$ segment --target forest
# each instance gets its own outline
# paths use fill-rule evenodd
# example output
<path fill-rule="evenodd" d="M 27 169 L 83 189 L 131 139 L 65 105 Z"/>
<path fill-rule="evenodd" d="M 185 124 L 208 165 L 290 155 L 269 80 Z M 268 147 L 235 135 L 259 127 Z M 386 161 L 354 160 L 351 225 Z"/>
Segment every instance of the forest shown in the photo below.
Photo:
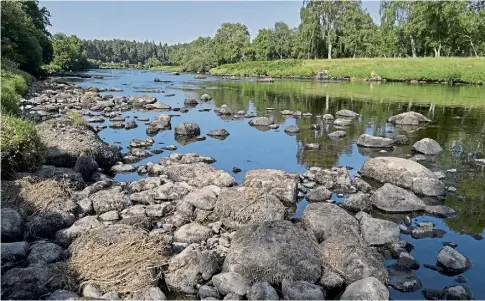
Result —
<path fill-rule="evenodd" d="M 321 1 L 305 0 L 300 11 L 301 24 L 296 28 L 291 28 L 283 22 L 276 22 L 273 28 L 260 29 L 256 37 L 250 37 L 247 26 L 239 23 L 223 23 L 213 37 L 201 37 L 189 43 L 170 45 L 147 41 L 141 42 L 122 40 L 83 40 L 84 55 L 98 64 L 105 63 L 113 63 L 151 68 L 161 66 L 181 66 L 183 71 L 207 71 L 216 66 L 248 61 L 266 61 L 284 59 L 380 58 L 469 56 L 476 57 L 485 56 L 485 1 L 380 1 L 380 25 L 375 24 L 368 12 L 363 9 L 360 1 Z"/>

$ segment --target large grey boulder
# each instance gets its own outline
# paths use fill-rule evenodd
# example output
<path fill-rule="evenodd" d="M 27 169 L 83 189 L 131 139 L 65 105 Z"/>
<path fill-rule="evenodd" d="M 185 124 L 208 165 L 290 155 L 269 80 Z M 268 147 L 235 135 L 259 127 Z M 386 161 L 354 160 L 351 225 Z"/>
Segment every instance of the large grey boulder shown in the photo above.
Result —
<path fill-rule="evenodd" d="M 439 180 L 434 178 L 420 177 L 418 177 L 413 179 L 412 187 L 411 189 L 417 194 L 427 196 L 440 196 L 445 194 L 445 184 Z"/>
<path fill-rule="evenodd" d="M 207 136 L 214 137 L 226 137 L 230 135 L 228 131 L 225 129 L 214 129 L 216 130 L 212 130 L 207 133 Z"/>
<path fill-rule="evenodd" d="M 4 243 L 3 241 L 1 244 L 1 262 L 4 263 L 10 261 L 18 261 L 22 260 L 26 258 L 29 250 L 29 245 L 26 241 L 22 241 L 20 242 Z"/>
<path fill-rule="evenodd" d="M 444 246 L 440 251 L 437 256 L 437 264 L 442 267 L 448 272 L 455 274 L 458 274 L 463 272 L 471 267 L 471 261 L 465 256 L 456 250 L 448 246 Z"/>
<path fill-rule="evenodd" d="M 330 199 L 330 198 L 332 194 L 333 193 L 323 186 L 320 186 L 310 191 L 307 196 L 307 200 L 310 202 L 322 202 Z"/>
<path fill-rule="evenodd" d="M 180 253 L 171 258 L 168 265 L 168 269 L 164 274 L 165 281 L 168 287 L 174 291 L 189 294 L 196 294 L 197 292 L 196 285 L 204 282 L 210 280 L 215 273 L 219 270 L 218 258 L 215 252 L 204 248 L 197 244 L 191 244 Z"/>
<path fill-rule="evenodd" d="M 57 262 L 62 260 L 66 257 L 66 253 L 64 249 L 60 246 L 56 244 L 50 242 L 44 241 L 39 241 L 32 244 L 30 248 L 30 252 L 28 256 L 27 261 L 31 264 L 35 264 L 42 263 L 47 264 Z"/>
<path fill-rule="evenodd" d="M 396 223 L 389 221 L 380 219 L 364 216 L 360 221 L 360 228 L 364 239 L 369 245 L 374 246 L 379 246 L 399 241 L 400 233 L 399 227 Z"/>
<path fill-rule="evenodd" d="M 318 246 L 308 233 L 292 224 L 288 221 L 269 221 L 255 225 L 251 225 L 240 228 L 232 238 L 231 246 L 224 262 L 223 271 L 236 272 L 243 276 L 251 282 L 260 281 L 265 281 L 272 284 L 279 284 L 283 279 L 294 280 L 304 280 L 314 284 L 320 278 L 321 270 L 321 260 Z"/>
<path fill-rule="evenodd" d="M 350 188 L 351 184 L 351 179 L 347 169 L 344 167 L 333 167 L 330 169 L 319 169 L 314 172 L 314 179 L 316 183 L 322 185 L 328 189 L 333 189 L 346 190 Z"/>
<path fill-rule="evenodd" d="M 351 125 L 352 123 L 352 119 L 346 118 L 338 118 L 333 121 L 334 126 L 341 127 L 346 127 Z"/>
<path fill-rule="evenodd" d="M 225 295 L 232 293 L 242 297 L 246 295 L 250 288 L 250 282 L 246 278 L 239 274 L 234 272 L 225 272 L 227 273 L 222 273 L 212 276 L 212 282 L 219 292 Z"/>
<path fill-rule="evenodd" d="M 382 283 L 387 284 L 388 275 L 384 264 L 384 260 L 383 256 L 360 239 L 352 235 L 333 235 L 320 244 L 322 259 L 322 263 L 329 267 L 333 271 L 337 272 L 344 278 L 346 283 L 352 283 L 358 280 L 368 277 L 375 277 Z"/>
<path fill-rule="evenodd" d="M 196 123 L 190 122 L 183 122 L 175 127 L 175 135 L 186 136 L 199 136 L 200 134 L 200 128 Z"/>
<path fill-rule="evenodd" d="M 78 157 L 84 153 L 91 154 L 101 168 L 109 168 L 117 162 L 121 160 L 122 156 L 119 148 L 108 144 L 102 141 L 98 136 L 92 127 L 84 123 L 76 124 L 68 118 L 61 117 L 59 118 L 51 119 L 40 123 L 36 126 L 39 137 L 46 150 L 46 164 L 62 167 L 74 167 Z"/>
<path fill-rule="evenodd" d="M 386 286 L 377 279 L 371 276 L 357 281 L 352 283 L 346 288 L 344 292 L 340 298 L 340 300 L 389 300 L 389 292 Z"/>
<path fill-rule="evenodd" d="M 24 220 L 22 216 L 15 210 L 11 208 L 1 208 L 1 242 L 11 242 L 20 241 L 23 239 L 24 229 Z"/>
<path fill-rule="evenodd" d="M 389 148 L 393 146 L 394 140 L 389 138 L 374 136 L 366 134 L 362 134 L 358 139 L 357 141 L 357 145 L 362 147 L 379 148 Z"/>
<path fill-rule="evenodd" d="M 382 183 L 389 183 L 407 189 L 412 189 L 415 178 L 426 178 L 437 179 L 437 176 L 431 171 L 419 163 L 406 159 L 394 157 L 375 157 L 367 160 L 364 164 L 360 171 L 363 176 L 376 180 Z"/>
<path fill-rule="evenodd" d="M 351 215 L 337 205 L 329 203 L 310 203 L 304 210 L 302 218 L 303 225 L 307 231 L 313 235 L 318 242 L 321 242 L 333 236 L 349 236 L 360 237 L 358 221 Z"/>
<path fill-rule="evenodd" d="M 186 164 L 177 162 L 161 166 L 158 166 L 157 175 L 166 175 L 171 180 L 177 182 L 185 182 L 191 186 L 201 188 L 210 185 L 215 185 L 221 187 L 226 187 L 233 186 L 236 182 L 234 178 L 230 174 L 225 171 L 217 169 L 205 163 L 200 163 Z"/>
<path fill-rule="evenodd" d="M 333 140 L 335 140 L 339 139 L 344 138 L 348 135 L 345 131 L 341 130 L 338 130 L 328 134 L 328 137 Z"/>
<path fill-rule="evenodd" d="M 281 170 L 271 169 L 256 169 L 252 170 L 249 170 L 244 177 L 243 186 L 255 188 L 274 195 L 286 206 L 293 206 L 296 202 L 298 178 L 297 175 L 288 173 Z"/>
<path fill-rule="evenodd" d="M 285 133 L 290 134 L 296 134 L 300 132 L 300 131 L 299 127 L 294 125 L 292 125 L 288 126 L 285 130 L 284 129 Z"/>
<path fill-rule="evenodd" d="M 411 192 L 407 190 L 388 183 L 385 183 L 381 188 L 377 189 L 371 198 L 371 202 L 373 206 L 383 211 L 391 213 L 401 213 L 406 212 L 421 211 L 425 209 L 426 205 L 421 199 Z"/>
<path fill-rule="evenodd" d="M 439 143 L 436 141 L 427 137 L 416 142 L 412 147 L 414 151 L 427 155 L 434 155 L 438 154 L 443 151 L 443 150 Z"/>
<path fill-rule="evenodd" d="M 282 281 L 282 292 L 284 300 L 324 300 L 324 296 L 322 288 L 320 286 L 310 283 L 306 281 L 294 281 L 286 279 Z"/>
<path fill-rule="evenodd" d="M 422 282 L 417 276 L 415 271 L 411 269 L 399 265 L 393 264 L 388 268 L 389 274 L 389 285 L 395 289 L 404 292 L 410 292 L 415 291 L 422 288 Z"/>
<path fill-rule="evenodd" d="M 183 199 L 183 201 L 188 203 L 197 208 L 204 210 L 210 210 L 214 209 L 219 193 L 220 195 L 221 188 L 214 185 L 210 185 L 205 187 L 195 190 L 187 194 Z"/>
<path fill-rule="evenodd" d="M 274 123 L 268 118 L 266 117 L 257 117 L 249 121 L 249 123 L 251 126 L 260 127 L 269 127 L 269 126 Z"/>
<path fill-rule="evenodd" d="M 421 123 L 431 122 L 431 120 L 419 113 L 410 111 L 412 112 L 407 112 L 399 114 L 396 115 L 389 118 L 388 121 L 394 124 L 401 125 L 418 125 Z"/>
<path fill-rule="evenodd" d="M 196 222 L 194 222 L 184 225 L 175 231 L 174 236 L 174 241 L 179 242 L 190 243 L 194 243 L 204 241 L 212 235 L 212 230 Z"/>
<path fill-rule="evenodd" d="M 81 174 L 84 180 L 85 181 L 89 181 L 93 173 L 97 171 L 99 167 L 96 161 L 92 156 L 85 154 L 81 154 L 77 159 L 73 170 Z"/>
<path fill-rule="evenodd" d="M 42 238 L 46 238 L 50 239 L 54 236 L 57 231 L 68 227 L 72 225 L 74 221 L 74 216 L 62 210 L 56 209 L 49 211 L 40 213 L 36 215 L 31 219 L 30 219 L 26 225 L 28 229 L 27 233 L 29 238 L 35 239 Z"/>
<path fill-rule="evenodd" d="M 279 220 L 283 220 L 285 215 L 285 207 L 276 196 L 263 192 L 258 189 L 250 187 L 233 187 L 231 188 L 223 188 L 220 193 L 215 206 L 215 214 L 219 217 L 226 227 L 231 228 L 238 228 L 244 225 L 251 224 L 258 224 L 264 221 Z"/>
<path fill-rule="evenodd" d="M 82 234 L 92 229 L 96 229 L 100 228 L 104 226 L 104 224 L 98 220 L 96 216 L 87 216 L 76 221 L 73 225 L 68 228 L 60 230 L 55 233 L 55 242 L 63 246 L 68 246 L 71 242 Z"/>
<path fill-rule="evenodd" d="M 257 282 L 252 285 L 247 295 L 248 300 L 277 300 L 280 298 L 279 297 L 276 291 L 268 282 L 264 281 L 260 282 Z"/>
<path fill-rule="evenodd" d="M 155 129 L 162 130 L 171 128 L 171 116 L 167 114 L 161 114 L 152 121 L 151 121 L 149 126 Z"/>
<path fill-rule="evenodd" d="M 93 208 L 96 213 L 101 214 L 109 211 L 116 210 L 120 211 L 132 204 L 129 198 L 122 192 L 122 188 L 119 186 L 114 186 L 105 190 L 101 190 L 89 196 L 93 203 Z"/>
<path fill-rule="evenodd" d="M 348 210 L 356 212 L 363 211 L 367 211 L 371 209 L 371 203 L 369 195 L 370 194 L 359 192 L 352 194 L 347 197 L 342 204 L 343 207 Z"/>

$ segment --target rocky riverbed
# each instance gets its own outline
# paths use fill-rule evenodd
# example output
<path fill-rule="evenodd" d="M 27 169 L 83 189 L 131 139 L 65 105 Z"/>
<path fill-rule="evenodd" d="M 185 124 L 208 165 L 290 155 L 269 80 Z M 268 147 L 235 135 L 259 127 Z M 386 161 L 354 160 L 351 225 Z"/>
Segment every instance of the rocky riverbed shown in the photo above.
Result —
<path fill-rule="evenodd" d="M 476 267 L 464 251 L 452 242 L 430 250 L 433 262 L 418 262 L 413 255 L 416 248 L 405 237 L 428 240 L 443 237 L 447 232 L 429 220 L 411 220 L 414 216 L 425 215 L 436 220 L 455 217 L 456 211 L 442 203 L 445 195 L 454 191 L 444 181 L 452 172 L 431 170 L 420 163 L 442 152 L 443 148 L 437 141 L 427 138 L 412 142 L 407 136 L 379 137 L 364 133 L 357 139 L 357 145 L 370 151 L 381 151 L 378 156 L 367 159 L 358 173 L 350 173 L 346 166 L 312 167 L 301 173 L 265 168 L 246 170 L 239 178 L 236 165 L 231 171 L 215 167 L 218 158 L 183 151 L 168 153 L 155 162 L 150 159 L 158 151 L 175 151 L 176 145 L 156 146 L 153 136 L 165 133 L 173 135 L 180 147 L 192 143 L 203 143 L 207 136 L 222 141 L 233 133 L 223 128 L 202 131 L 198 123 L 177 121 L 177 115 L 196 110 L 195 106 L 212 101 L 210 93 L 186 98 L 182 107 L 175 107 L 163 102 L 163 97 L 99 95 L 99 89 L 48 80 L 34 84 L 22 103 L 25 115 L 37 122 L 38 132 L 46 148 L 46 165 L 34 172 L 17 174 L 11 179 L 2 180 L 2 299 L 60 299 L 79 298 L 164 300 L 181 298 L 210 300 L 341 299 L 347 300 L 389 299 L 389 289 L 405 292 L 422 291 L 422 299 L 472 299 L 472 293 L 462 274 Z M 270 117 L 221 105 L 206 114 L 229 121 L 246 120 L 245 126 L 265 131 L 278 129 L 279 125 Z M 347 109 L 313 117 L 320 121 L 308 127 L 335 126 L 329 137 L 335 142 L 346 136 L 348 126 L 359 121 L 359 114 Z M 407 112 L 388 116 L 389 123 L 397 127 L 416 128 L 429 126 L 432 121 L 420 113 Z M 457 278 L 454 284 L 430 288 L 416 274 L 417 269 L 428 269 Z M 105 128 L 106 120 L 110 128 L 122 129 L 130 142 L 122 147 L 106 143 L 98 136 Z M 388 150 L 412 144 L 413 157 L 395 157 Z M 136 117 L 128 121 L 122 112 L 152 112 L 153 118 Z M 147 135 L 142 139 L 130 137 L 130 130 L 143 124 Z M 283 110 L 282 115 L 304 118 L 313 115 L 308 112 Z M 307 143 L 303 147 L 311 152 L 325 151 L 325 144 Z M 136 172 L 140 177 L 136 180 L 118 181 L 117 175 Z M 297 125 L 280 129 L 288 135 L 296 135 L 301 131 Z M 471 164 L 480 165 L 483 159 L 472 157 Z M 303 198 L 308 205 L 301 207 Z"/>

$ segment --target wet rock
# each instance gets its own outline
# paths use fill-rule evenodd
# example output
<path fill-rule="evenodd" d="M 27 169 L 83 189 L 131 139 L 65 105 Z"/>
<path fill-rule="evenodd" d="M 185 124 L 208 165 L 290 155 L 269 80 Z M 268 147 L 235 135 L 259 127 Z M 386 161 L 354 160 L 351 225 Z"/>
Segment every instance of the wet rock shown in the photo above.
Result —
<path fill-rule="evenodd" d="M 401 125 L 419 125 L 420 123 L 424 123 L 431 122 L 431 120 L 419 113 L 410 111 L 412 112 L 407 112 L 396 115 L 389 118 L 388 121 L 394 124 Z"/>
<path fill-rule="evenodd" d="M 413 269 L 415 270 L 419 268 L 420 266 L 420 264 L 416 261 L 412 255 L 407 252 L 402 252 L 399 254 L 399 258 L 397 262 L 398 265 L 409 269 Z"/>
<path fill-rule="evenodd" d="M 425 212 L 430 214 L 433 215 L 444 218 L 452 217 L 456 216 L 456 214 L 455 210 L 443 205 L 436 205 L 434 206 L 426 206 L 424 210 L 425 210 Z"/>
<path fill-rule="evenodd" d="M 348 210 L 356 212 L 363 211 L 369 211 L 371 208 L 371 203 L 370 199 L 369 194 L 358 192 L 359 193 L 352 194 L 347 197 L 342 204 L 343 207 Z"/>
<path fill-rule="evenodd" d="M 351 185 L 351 180 L 348 171 L 345 167 L 333 167 L 330 169 L 320 169 L 314 173 L 315 175 L 315 182 L 326 187 L 328 189 L 337 189 L 345 191 L 349 190 Z"/>
<path fill-rule="evenodd" d="M 177 147 L 174 145 L 167 145 L 169 146 L 164 146 L 162 149 L 164 150 L 173 151 L 177 150 Z"/>
<path fill-rule="evenodd" d="M 218 274 L 212 277 L 212 281 L 214 285 L 218 290 L 220 292 L 225 295 L 232 293 L 242 297 L 246 295 L 250 288 L 250 282 L 240 274 L 233 272 L 227 272 L 225 273 Z"/>
<path fill-rule="evenodd" d="M 296 134 L 300 132 L 300 129 L 297 127 L 299 126 L 292 125 L 288 126 L 285 130 L 284 129 L 285 133 L 290 134 Z"/>
<path fill-rule="evenodd" d="M 68 291 L 69 290 L 60 289 L 55 291 L 46 299 L 49 300 L 78 300 L 79 297 L 76 293 Z"/>
<path fill-rule="evenodd" d="M 265 193 L 256 188 L 248 187 L 235 187 L 231 188 L 223 188 L 220 193 L 215 206 L 215 212 L 227 228 L 238 228 L 246 224 L 258 224 L 264 221 L 279 220 L 283 220 L 285 213 L 285 207 L 277 197 L 272 194 Z"/>
<path fill-rule="evenodd" d="M 125 126 L 125 129 L 130 130 L 128 129 L 133 129 L 138 127 L 137 123 L 133 120 L 128 122 L 127 122 Z"/>
<path fill-rule="evenodd" d="M 471 261 L 467 257 L 463 255 L 455 249 L 451 248 L 452 247 L 444 246 L 440 251 L 437 256 L 437 262 L 438 266 L 442 267 L 448 272 L 454 274 L 459 274 L 465 271 L 471 267 Z"/>
<path fill-rule="evenodd" d="M 336 118 L 333 123 L 335 126 L 344 127 L 350 126 L 352 123 L 352 119 L 344 118 Z"/>
<path fill-rule="evenodd" d="M 242 171 L 239 167 L 233 167 L 232 169 L 233 173 L 238 173 Z"/>
<path fill-rule="evenodd" d="M 302 112 L 300 111 L 294 111 L 293 114 L 293 116 L 298 117 L 302 116 Z"/>
<path fill-rule="evenodd" d="M 215 112 L 220 115 L 227 116 L 233 115 L 234 112 L 233 111 L 230 107 L 224 104 L 221 107 L 216 110 L 215 108 L 214 110 Z"/>
<path fill-rule="evenodd" d="M 335 119 L 331 114 L 324 114 L 322 117 L 323 120 L 327 121 L 331 121 Z"/>
<path fill-rule="evenodd" d="M 352 216 L 345 211 L 345 210 L 334 204 L 326 203 L 311 203 L 304 209 L 302 219 L 303 224 L 306 230 L 315 237 L 318 242 L 321 242 L 333 236 L 345 235 L 348 236 L 360 237 L 358 221 Z"/>
<path fill-rule="evenodd" d="M 317 285 L 310 283 L 306 281 L 293 281 L 284 279 L 282 282 L 282 292 L 284 300 L 324 300 L 324 295 L 321 287 Z"/>
<path fill-rule="evenodd" d="M 123 193 L 121 187 L 115 185 L 114 187 L 104 190 L 99 191 L 88 197 L 93 201 L 93 206 L 94 210 L 97 214 L 101 214 L 109 211 L 116 210 L 120 211 L 132 204 L 128 197 Z"/>
<path fill-rule="evenodd" d="M 427 160 L 427 157 L 423 155 L 417 154 L 419 155 L 416 155 L 409 159 L 416 162 L 422 162 Z"/>
<path fill-rule="evenodd" d="M 184 105 L 197 105 L 199 102 L 193 97 L 186 97 L 184 101 Z"/>
<path fill-rule="evenodd" d="M 111 122 L 109 125 L 110 128 L 117 129 L 125 128 L 125 124 L 122 122 Z"/>
<path fill-rule="evenodd" d="M 403 135 L 396 135 L 393 139 L 394 145 L 408 145 L 410 143 L 410 139 L 407 136 Z"/>
<path fill-rule="evenodd" d="M 304 148 L 307 150 L 318 150 L 320 149 L 320 145 L 317 143 L 308 143 L 304 145 Z"/>
<path fill-rule="evenodd" d="M 468 280 L 465 276 L 461 275 L 459 276 L 454 280 L 458 283 L 468 283 Z"/>
<path fill-rule="evenodd" d="M 74 167 L 74 171 L 80 173 L 84 180 L 85 181 L 89 181 L 93 173 L 97 171 L 99 167 L 96 161 L 92 156 L 84 154 L 81 154 L 77 159 L 75 164 Z"/>
<path fill-rule="evenodd" d="M 392 213 L 407 212 L 419 211 L 423 210 L 426 206 L 423 201 L 411 192 L 404 189 L 391 184 L 385 183 L 381 188 L 377 189 L 371 198 L 371 202 L 374 206 L 383 211 Z"/>
<path fill-rule="evenodd" d="M 169 288 L 177 292 L 182 292 L 188 294 L 197 294 L 196 284 L 202 284 L 202 283 L 211 279 L 214 274 L 218 271 L 219 267 L 218 260 L 215 252 L 204 248 L 197 244 L 191 244 L 180 253 L 171 258 L 168 265 L 168 269 L 164 274 L 165 282 Z"/>
<path fill-rule="evenodd" d="M 413 179 L 412 187 L 411 189 L 417 194 L 418 194 L 426 196 L 440 196 L 445 194 L 445 184 L 437 179 L 433 178 L 422 177 L 418 177 Z"/>
<path fill-rule="evenodd" d="M 1 244 L 1 260 L 2 264 L 9 261 L 14 261 L 14 262 L 18 261 L 23 260 L 26 258 L 29 251 L 29 245 L 26 241 L 22 241 L 20 242 L 4 243 L 3 241 Z M 2 268 L 3 270 L 3 265 Z"/>
<path fill-rule="evenodd" d="M 274 123 L 268 118 L 266 117 L 257 117 L 249 121 L 249 123 L 251 126 L 260 127 L 267 127 Z"/>
<path fill-rule="evenodd" d="M 239 229 L 233 237 L 232 242 L 223 266 L 223 271 L 238 273 L 250 281 L 265 281 L 273 284 L 277 284 L 284 279 L 293 280 L 304 280 L 314 284 L 320 278 L 321 270 L 320 254 L 316 242 L 303 230 L 295 226 L 288 221 L 269 221 L 254 225 L 246 226 Z"/>
<path fill-rule="evenodd" d="M 191 122 L 185 122 L 176 126 L 175 131 L 175 135 L 188 136 L 199 136 L 200 134 L 200 130 L 199 126 L 195 123 Z"/>
<path fill-rule="evenodd" d="M 11 242 L 20 241 L 23 239 L 24 229 L 24 220 L 22 216 L 15 210 L 11 208 L 1 208 L 1 242 Z"/>
<path fill-rule="evenodd" d="M 112 166 L 110 170 L 111 172 L 120 173 L 128 172 L 132 172 L 136 171 L 136 169 L 133 165 L 129 164 L 125 164 L 121 162 L 120 163 Z"/>
<path fill-rule="evenodd" d="M 426 299 L 431 300 L 472 300 L 472 294 L 468 287 L 460 285 L 456 286 L 450 286 L 446 287 L 442 290 L 426 289 L 423 290 L 423 294 Z"/>
<path fill-rule="evenodd" d="M 387 138 L 369 135 L 367 134 L 363 134 L 358 138 L 357 143 L 357 145 L 362 147 L 379 148 L 389 148 L 393 146 L 394 140 Z"/>
<path fill-rule="evenodd" d="M 143 148 L 150 147 L 152 144 L 153 146 L 154 140 L 150 138 L 146 140 L 134 139 L 132 139 L 129 144 L 129 147 L 132 148 Z"/>
<path fill-rule="evenodd" d="M 353 118 L 360 116 L 359 114 L 350 110 L 344 109 L 345 110 L 340 110 L 335 113 L 338 116 L 344 117 Z"/>
<path fill-rule="evenodd" d="M 351 183 L 357 190 L 362 192 L 367 193 L 371 192 L 372 188 L 370 184 L 369 184 L 361 178 L 359 177 L 355 177 L 352 181 Z"/>
<path fill-rule="evenodd" d="M 276 300 L 280 299 L 276 291 L 268 282 L 263 281 L 261 282 L 257 282 L 253 284 L 248 292 L 247 296 L 248 300 Z"/>
<path fill-rule="evenodd" d="M 364 164 L 360 171 L 363 176 L 376 180 L 382 183 L 389 183 L 407 189 L 412 189 L 416 178 L 426 178 L 437 179 L 436 175 L 431 171 L 422 165 L 413 161 L 401 158 L 393 157 L 375 157 L 377 158 L 368 159 Z M 418 181 L 423 181 L 423 179 L 419 179 Z"/>
<path fill-rule="evenodd" d="M 165 110 L 163 111 L 170 110 L 171 108 L 171 106 L 167 104 L 159 102 L 154 102 L 156 103 L 142 105 L 144 106 L 142 107 L 148 110 Z"/>
<path fill-rule="evenodd" d="M 356 281 L 352 283 L 346 288 L 344 292 L 340 298 L 340 300 L 389 300 L 389 292 L 386 286 L 377 279 L 373 277 L 368 277 L 363 279 Z"/>
<path fill-rule="evenodd" d="M 443 151 L 443 150 L 437 141 L 434 140 L 429 138 L 425 138 L 420 140 L 413 145 L 413 150 L 426 155 L 434 155 L 438 154 Z"/>
<path fill-rule="evenodd" d="M 329 138 L 333 139 L 334 140 L 344 138 L 348 135 L 345 131 L 339 130 L 337 131 L 335 131 L 329 134 L 328 133 Z"/>
<path fill-rule="evenodd" d="M 119 148 L 104 143 L 97 135 L 93 128 L 84 124 L 75 125 L 73 121 L 66 118 L 62 117 L 45 121 L 37 125 L 37 129 L 40 140 L 46 148 L 46 163 L 61 167 L 73 167 L 81 154 L 86 153 L 92 154 L 99 166 L 103 168 L 108 168 L 121 159 L 121 153 Z"/>
<path fill-rule="evenodd" d="M 174 240 L 178 242 L 193 243 L 204 241 L 212 235 L 212 230 L 196 222 L 192 222 L 181 227 L 174 233 Z"/>
<path fill-rule="evenodd" d="M 284 110 L 280 112 L 282 115 L 292 115 L 295 113 L 292 111 L 288 110 Z"/>
<path fill-rule="evenodd" d="M 330 199 L 332 192 L 330 191 L 326 188 L 322 186 L 320 186 L 315 189 L 311 190 L 309 194 L 308 192 L 307 198 L 309 202 L 322 202 Z"/>
<path fill-rule="evenodd" d="M 207 133 L 207 136 L 214 137 L 225 137 L 229 136 L 229 132 L 225 129 L 215 129 L 217 130 L 212 130 Z"/>
<path fill-rule="evenodd" d="M 414 271 L 408 268 L 398 265 L 393 264 L 389 268 L 389 285 L 394 288 L 400 291 L 405 292 L 412 292 L 418 290 L 422 288 L 422 284 L 420 280 Z"/>
<path fill-rule="evenodd" d="M 272 124 L 267 127 L 270 129 L 278 129 L 279 127 L 279 125 L 277 124 Z"/>
<path fill-rule="evenodd" d="M 267 193 L 275 195 L 285 206 L 293 206 L 296 202 L 296 195 L 298 179 L 297 175 L 288 173 L 281 170 L 271 169 L 255 169 L 247 171 L 243 182 L 243 186 L 255 188 Z"/>
<path fill-rule="evenodd" d="M 429 222 L 420 222 L 416 228 L 412 228 L 410 233 L 413 238 L 421 239 L 422 238 L 430 238 L 439 237 L 437 238 L 443 237 L 446 232 L 446 231 L 439 229 L 435 228 L 433 223 Z"/>
<path fill-rule="evenodd" d="M 399 228 L 397 224 L 393 222 L 369 217 L 365 217 L 360 220 L 360 226 L 362 235 L 367 243 L 372 246 L 378 246 L 391 243 L 398 241 L 400 236 L 400 232 Z"/>
<path fill-rule="evenodd" d="M 202 94 L 204 95 L 200 96 L 200 100 L 204 101 L 208 101 L 212 100 L 212 97 L 208 94 Z"/>

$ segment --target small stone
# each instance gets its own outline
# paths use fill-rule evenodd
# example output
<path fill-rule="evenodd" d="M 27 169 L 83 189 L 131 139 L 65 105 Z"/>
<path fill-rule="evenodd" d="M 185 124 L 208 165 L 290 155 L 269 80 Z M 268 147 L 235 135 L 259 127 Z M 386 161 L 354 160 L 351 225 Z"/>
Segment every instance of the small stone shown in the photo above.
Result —
<path fill-rule="evenodd" d="M 417 269 L 420 267 L 420 264 L 415 260 L 413 256 L 406 252 L 402 252 L 399 254 L 399 258 L 397 264 L 403 267 L 416 270 Z"/>
<path fill-rule="evenodd" d="M 304 281 L 293 281 L 284 279 L 282 282 L 282 292 L 284 300 L 324 300 L 323 290 L 320 286 Z"/>
<path fill-rule="evenodd" d="M 249 291 L 247 296 L 248 300 L 279 300 L 279 297 L 275 289 L 267 282 L 255 282 L 251 287 Z"/>
<path fill-rule="evenodd" d="M 101 294 L 99 290 L 96 285 L 90 284 L 86 284 L 82 289 L 82 293 L 83 297 L 92 298 L 100 298 L 101 296 Z"/>
<path fill-rule="evenodd" d="M 231 293 L 236 294 L 240 296 L 245 296 L 250 288 L 250 282 L 240 274 L 233 272 L 224 273 L 218 274 L 212 277 L 212 281 L 215 287 L 223 294 L 227 294 Z"/>
<path fill-rule="evenodd" d="M 448 246 L 444 246 L 440 251 L 437 256 L 437 264 L 442 267 L 448 272 L 458 274 L 463 272 L 471 267 L 471 263 L 469 259 L 456 250 Z"/>

